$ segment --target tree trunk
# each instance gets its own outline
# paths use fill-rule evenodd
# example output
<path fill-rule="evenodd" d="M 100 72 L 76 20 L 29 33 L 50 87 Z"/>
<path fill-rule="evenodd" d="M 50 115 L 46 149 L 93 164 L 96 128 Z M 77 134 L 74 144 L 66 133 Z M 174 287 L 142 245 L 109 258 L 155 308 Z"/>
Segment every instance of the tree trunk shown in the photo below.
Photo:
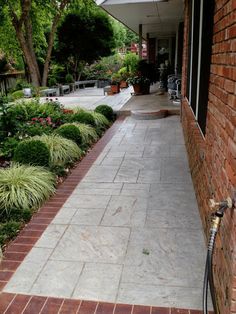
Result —
<path fill-rule="evenodd" d="M 26 36 L 25 36 L 29 51 L 30 52 L 32 61 L 36 70 L 36 71 L 38 78 L 40 84 L 41 82 L 41 75 L 40 73 L 38 64 L 34 49 L 33 44 L 33 33 L 31 20 L 28 17 L 25 22 L 25 32 Z"/>
<path fill-rule="evenodd" d="M 32 0 L 21 0 L 21 6 L 22 12 L 20 17 L 19 19 L 14 10 L 11 6 L 11 4 L 9 7 L 13 25 L 15 29 L 17 38 L 19 42 L 21 48 L 26 62 L 28 67 L 30 76 L 32 81 L 32 83 L 35 87 L 39 87 L 40 85 L 40 79 L 38 73 L 38 68 L 36 65 L 36 60 L 34 60 L 30 45 L 28 45 L 28 44 L 25 37 L 24 36 L 24 30 L 23 26 L 27 23 L 26 21 L 30 18 L 29 13 L 31 8 Z M 28 31 L 28 38 L 32 37 L 32 32 L 31 35 Z M 32 45 L 32 50 L 33 48 L 33 43 Z"/>
<path fill-rule="evenodd" d="M 49 67 L 51 56 L 53 46 L 54 38 L 58 23 L 61 17 L 63 11 L 66 6 L 70 1 L 71 0 L 63 0 L 60 5 L 60 7 L 58 12 L 55 16 L 52 24 L 52 28 L 50 33 L 49 35 L 48 48 L 44 66 L 42 81 L 42 86 L 46 86 L 47 82 Z"/>
<path fill-rule="evenodd" d="M 32 57 L 32 55 L 25 40 L 23 32 L 21 29 L 16 29 L 16 34 L 19 42 L 27 64 L 29 71 L 30 76 L 32 81 L 32 83 L 35 87 L 39 87 L 40 85 L 40 83 L 39 78 L 37 74 L 37 70 L 35 67 L 35 63 Z"/>

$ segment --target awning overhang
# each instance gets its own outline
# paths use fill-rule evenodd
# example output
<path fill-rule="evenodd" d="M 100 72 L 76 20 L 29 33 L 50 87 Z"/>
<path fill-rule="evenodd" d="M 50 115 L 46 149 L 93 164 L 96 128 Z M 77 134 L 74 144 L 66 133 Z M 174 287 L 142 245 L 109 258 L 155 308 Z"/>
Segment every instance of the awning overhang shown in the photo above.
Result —
<path fill-rule="evenodd" d="M 183 21 L 184 1 L 182 0 L 160 0 L 162 1 L 154 0 L 98 0 L 95 2 L 111 15 L 132 30 L 138 34 L 139 32 L 139 25 L 142 24 L 142 29 L 143 37 L 146 38 L 148 32 L 150 38 L 155 37 L 167 37 L 174 36 L 178 27 L 179 22 Z"/>

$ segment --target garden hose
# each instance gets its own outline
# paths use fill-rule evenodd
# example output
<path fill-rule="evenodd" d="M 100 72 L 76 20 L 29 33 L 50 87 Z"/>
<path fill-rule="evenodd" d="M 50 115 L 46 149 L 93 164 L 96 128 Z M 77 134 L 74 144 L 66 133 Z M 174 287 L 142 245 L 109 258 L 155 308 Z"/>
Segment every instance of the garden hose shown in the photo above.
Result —
<path fill-rule="evenodd" d="M 218 208 L 213 215 L 212 224 L 210 230 L 210 235 L 208 243 L 207 255 L 206 260 L 204 277 L 203 288 L 203 313 L 206 314 L 208 313 L 208 306 L 207 302 L 208 292 L 208 286 L 209 284 L 212 301 L 214 312 L 214 314 L 220 314 L 218 310 L 215 291 L 214 285 L 213 270 L 212 263 L 213 265 L 213 256 L 216 236 L 218 232 L 220 225 L 220 223 L 226 209 L 228 208 L 232 208 L 233 206 L 233 201 L 229 198 L 225 201 L 223 201 L 219 203 L 216 203 L 212 200 L 210 200 L 211 204 L 209 205 L 213 208 L 218 207 Z"/>

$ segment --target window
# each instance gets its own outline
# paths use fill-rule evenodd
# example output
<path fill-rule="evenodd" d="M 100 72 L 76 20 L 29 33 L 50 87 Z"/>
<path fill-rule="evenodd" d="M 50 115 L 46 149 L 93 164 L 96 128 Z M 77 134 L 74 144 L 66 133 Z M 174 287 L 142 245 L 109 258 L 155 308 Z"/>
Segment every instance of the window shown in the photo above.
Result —
<path fill-rule="evenodd" d="M 199 78 L 198 81 L 198 88 L 197 101 L 198 105 L 197 116 L 197 120 L 202 131 L 205 135 L 206 121 L 207 112 L 208 96 L 209 83 L 210 73 L 210 68 L 212 49 L 213 28 L 214 18 L 214 0 L 201 0 L 201 23 L 200 44 L 199 48 L 200 52 L 199 68 L 198 73 Z"/>
<path fill-rule="evenodd" d="M 206 120 L 208 97 L 208 93 L 210 70 L 211 53 L 213 29 L 214 7 L 214 0 L 190 0 L 189 5 L 190 18 L 189 19 L 189 48 L 188 46 L 189 54 L 188 62 L 187 85 L 187 91 L 186 96 L 202 131 L 205 135 Z"/>
<path fill-rule="evenodd" d="M 190 83 L 191 65 L 191 47 L 192 29 L 192 0 L 189 0 L 189 15 L 188 36 L 188 49 L 187 47 L 188 52 L 188 56 L 187 73 L 187 81 L 186 92 L 186 96 L 189 100 L 190 88 Z"/>

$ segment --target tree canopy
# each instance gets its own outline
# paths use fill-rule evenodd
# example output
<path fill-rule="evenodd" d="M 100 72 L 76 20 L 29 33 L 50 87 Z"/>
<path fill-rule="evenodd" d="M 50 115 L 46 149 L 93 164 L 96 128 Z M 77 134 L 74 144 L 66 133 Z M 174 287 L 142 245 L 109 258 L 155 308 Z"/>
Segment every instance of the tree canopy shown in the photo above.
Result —
<path fill-rule="evenodd" d="M 69 0 L 54 1 L 44 0 L 13 0 L 9 1 L 5 0 L 0 0 L 1 14 L 0 18 L 1 22 L 1 27 L 5 28 L 5 44 L 3 43 L 4 52 L 10 49 L 7 47 L 6 40 L 12 41 L 13 47 L 19 46 L 25 61 L 27 65 L 32 82 L 35 86 L 46 85 L 49 66 L 55 33 L 62 14 L 71 1 Z M 40 60 L 41 57 L 44 64 L 42 74 L 40 71 L 38 60 Z M 17 43 L 13 43 L 14 36 L 17 40 Z"/>
<path fill-rule="evenodd" d="M 113 30 L 108 17 L 100 12 L 96 11 L 87 12 L 87 14 L 69 13 L 65 18 L 61 25 L 59 26 L 57 35 L 58 45 L 55 55 L 57 61 L 68 63 L 73 67 L 73 71 L 75 76 L 78 69 L 79 62 L 90 63 L 100 57 L 109 55 L 114 47 Z"/>
<path fill-rule="evenodd" d="M 107 15 L 104 11 L 97 7 L 93 0 L 0 0 L 0 52 L 9 60 L 14 60 L 20 70 L 24 66 L 34 86 L 47 85 L 47 80 L 50 67 L 51 57 L 53 52 L 56 59 L 61 64 L 66 63 L 66 65 L 73 68 L 73 72 L 76 73 L 81 63 L 89 63 L 103 56 L 109 55 L 114 49 L 129 45 L 131 41 L 135 40 L 135 35 L 126 28 L 123 25 Z"/>

